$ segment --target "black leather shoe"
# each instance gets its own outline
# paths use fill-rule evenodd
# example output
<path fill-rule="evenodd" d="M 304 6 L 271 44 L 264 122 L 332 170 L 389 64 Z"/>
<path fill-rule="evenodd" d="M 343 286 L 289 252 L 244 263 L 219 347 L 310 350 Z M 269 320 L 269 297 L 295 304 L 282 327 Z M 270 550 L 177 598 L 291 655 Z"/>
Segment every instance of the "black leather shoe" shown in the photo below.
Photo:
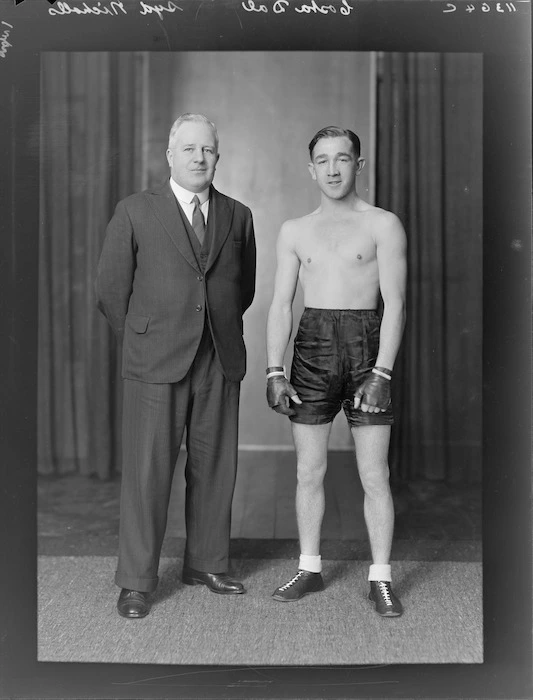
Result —
<path fill-rule="evenodd" d="M 275 600 L 282 602 L 293 602 L 298 600 L 308 594 L 325 590 L 322 577 L 320 573 L 315 573 L 300 569 L 294 577 L 287 583 L 277 589 L 272 596 Z"/>
<path fill-rule="evenodd" d="M 234 580 L 226 573 L 211 573 L 201 572 L 188 567 L 184 567 L 182 574 L 183 583 L 190 585 L 202 584 L 207 586 L 212 592 L 222 594 L 241 594 L 245 592 L 243 584 Z"/>
<path fill-rule="evenodd" d="M 118 613 L 122 616 L 131 619 L 143 618 L 150 612 L 149 593 L 126 589 L 122 589 L 117 604 Z"/>
<path fill-rule="evenodd" d="M 401 603 L 392 590 L 390 582 L 386 581 L 370 581 L 370 587 L 369 600 L 375 604 L 375 609 L 381 616 L 388 617 L 393 617 L 400 616 L 403 612 L 403 608 Z"/>

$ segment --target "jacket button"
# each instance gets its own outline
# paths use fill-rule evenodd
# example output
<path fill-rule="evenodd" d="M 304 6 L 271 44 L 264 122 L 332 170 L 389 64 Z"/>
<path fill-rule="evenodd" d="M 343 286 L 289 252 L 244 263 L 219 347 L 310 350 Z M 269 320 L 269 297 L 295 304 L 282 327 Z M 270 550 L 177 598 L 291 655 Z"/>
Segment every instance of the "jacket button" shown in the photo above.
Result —
<path fill-rule="evenodd" d="M 196 307 L 196 311 L 199 312 L 202 310 L 202 306 L 201 305 L 197 305 Z"/>
<path fill-rule="evenodd" d="M 203 281 L 203 275 L 202 277 L 201 275 L 197 277 L 198 282 L 199 281 Z"/>

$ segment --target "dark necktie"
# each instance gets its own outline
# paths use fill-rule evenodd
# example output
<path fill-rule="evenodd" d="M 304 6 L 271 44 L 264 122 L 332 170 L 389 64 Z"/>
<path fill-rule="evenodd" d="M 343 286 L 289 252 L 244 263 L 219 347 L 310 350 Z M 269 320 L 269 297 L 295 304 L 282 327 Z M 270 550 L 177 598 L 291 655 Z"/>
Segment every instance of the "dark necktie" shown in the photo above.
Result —
<path fill-rule="evenodd" d="M 192 219 L 192 225 L 195 232 L 201 244 L 203 244 L 204 239 L 205 235 L 205 223 L 203 214 L 200 208 L 200 204 L 198 196 L 195 195 L 192 201 L 194 207 Z"/>

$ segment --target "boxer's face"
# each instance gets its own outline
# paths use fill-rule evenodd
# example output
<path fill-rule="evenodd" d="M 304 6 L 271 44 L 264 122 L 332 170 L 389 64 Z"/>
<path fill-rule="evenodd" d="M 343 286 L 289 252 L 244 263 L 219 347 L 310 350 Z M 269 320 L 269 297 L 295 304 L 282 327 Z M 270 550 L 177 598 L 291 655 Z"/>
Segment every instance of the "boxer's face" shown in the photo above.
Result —
<path fill-rule="evenodd" d="M 200 192 L 209 187 L 214 177 L 217 162 L 219 157 L 214 132 L 210 126 L 202 122 L 191 122 L 183 122 L 177 130 L 167 151 L 167 158 L 170 168 L 172 177 L 177 184 L 192 192 Z"/>
<path fill-rule="evenodd" d="M 354 152 L 353 146 L 349 138 L 345 136 L 338 137 L 326 137 L 319 140 L 313 150 L 312 162 L 308 165 L 312 177 L 317 183 L 321 191 L 327 196 L 333 199 L 341 199 L 354 191 L 356 178 L 364 166 L 364 158 L 358 157 Z"/>

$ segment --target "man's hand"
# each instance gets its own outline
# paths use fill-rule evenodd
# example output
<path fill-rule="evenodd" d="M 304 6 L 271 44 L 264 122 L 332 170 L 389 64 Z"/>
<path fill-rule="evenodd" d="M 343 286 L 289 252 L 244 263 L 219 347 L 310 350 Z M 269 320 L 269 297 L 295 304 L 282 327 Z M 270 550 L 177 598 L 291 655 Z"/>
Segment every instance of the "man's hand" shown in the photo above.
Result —
<path fill-rule="evenodd" d="M 356 391 L 354 397 L 354 408 L 361 408 L 362 412 L 378 413 L 386 410 L 391 402 L 390 393 L 390 380 L 384 378 L 372 372 L 369 377 L 363 382 Z"/>
<path fill-rule="evenodd" d="M 266 394 L 269 407 L 281 414 L 290 416 L 295 414 L 294 410 L 290 405 L 291 400 L 298 404 L 302 403 L 297 394 L 296 390 L 284 376 L 275 376 L 267 379 L 267 387 Z"/>

